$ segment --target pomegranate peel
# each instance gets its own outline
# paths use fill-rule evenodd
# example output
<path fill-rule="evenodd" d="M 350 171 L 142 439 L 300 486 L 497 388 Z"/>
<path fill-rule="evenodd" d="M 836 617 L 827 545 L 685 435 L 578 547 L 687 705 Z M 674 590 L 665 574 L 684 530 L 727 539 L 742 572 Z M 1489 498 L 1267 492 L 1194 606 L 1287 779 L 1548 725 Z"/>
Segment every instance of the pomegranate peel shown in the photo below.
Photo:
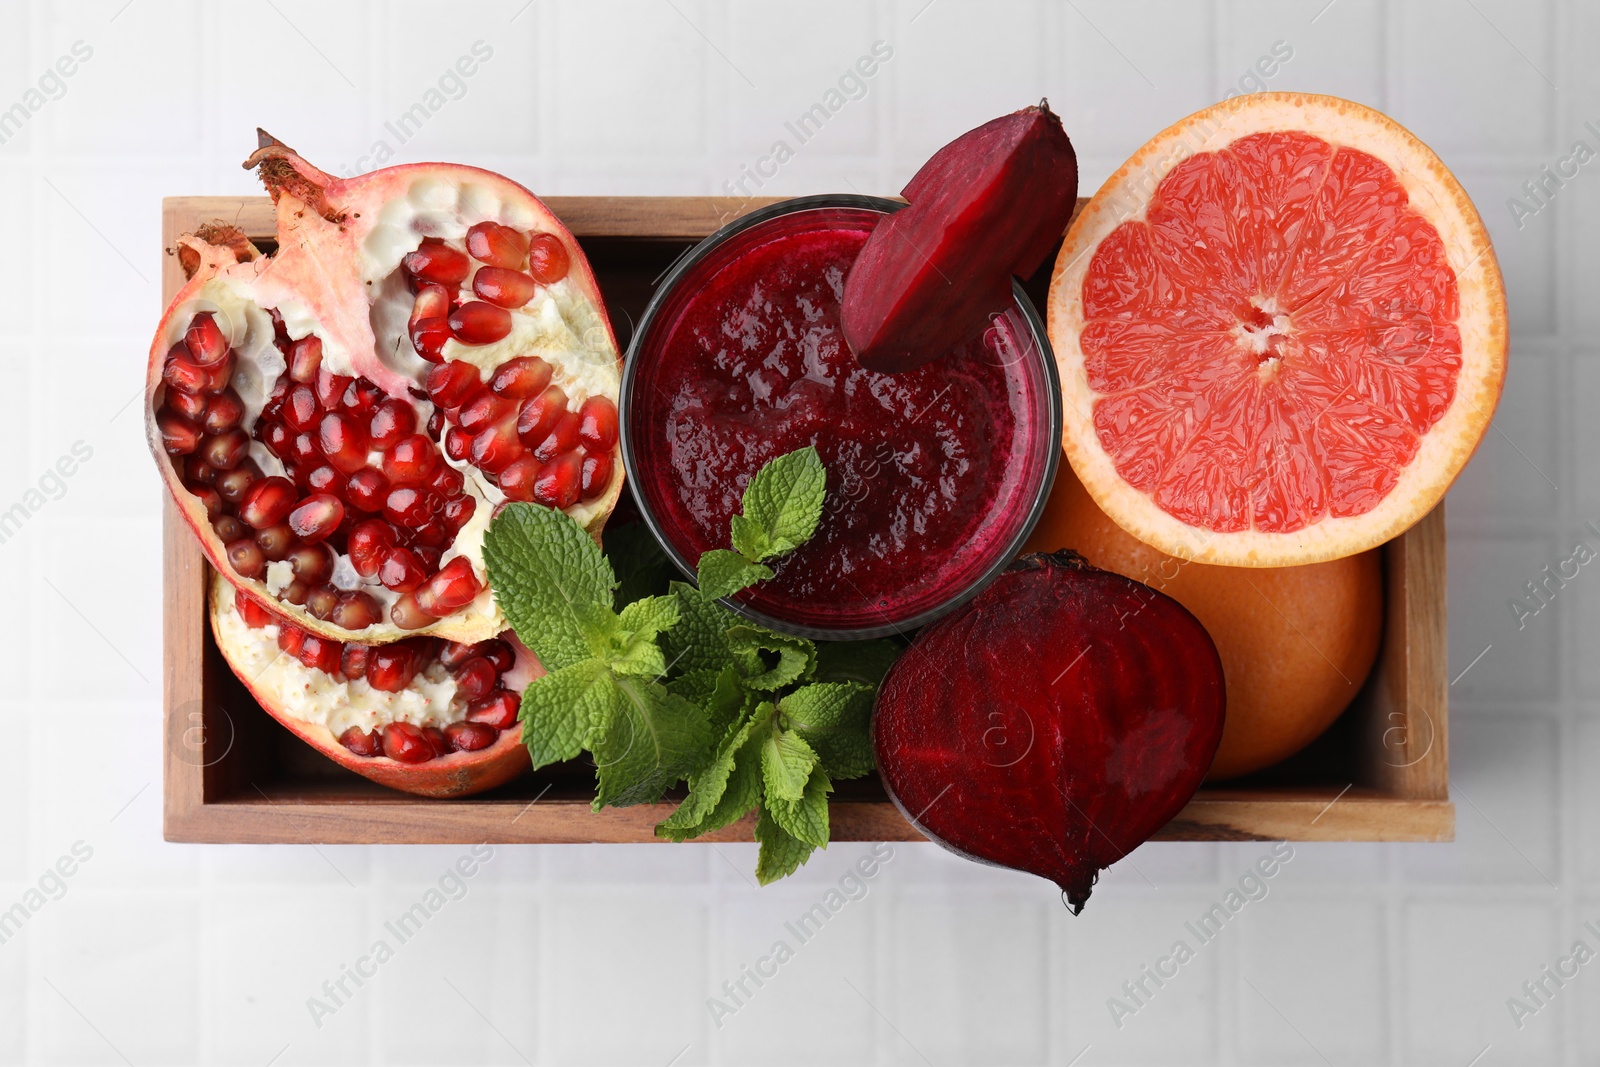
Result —
<path fill-rule="evenodd" d="M 879 222 L 849 270 L 842 299 L 840 320 L 845 339 L 864 368 L 887 373 L 910 371 L 977 337 L 994 317 L 1013 303 L 1013 276 L 1028 277 L 1039 267 L 1064 233 L 1077 201 L 1076 155 L 1059 119 L 1043 101 L 970 130 L 934 153 L 902 190 L 910 205 Z"/>
<path fill-rule="evenodd" d="M 265 137 L 251 160 L 277 204 L 277 252 L 264 257 L 235 226 L 213 225 L 181 238 L 175 251 L 189 279 L 163 315 L 150 351 L 147 375 L 147 437 L 174 500 L 214 567 L 236 586 L 262 599 L 311 635 L 377 644 L 421 633 L 467 643 L 491 638 L 506 627 L 483 570 L 480 540 L 495 507 L 507 498 L 498 473 L 530 448 L 514 431 L 522 400 L 508 399 L 499 422 L 463 439 L 480 447 L 447 457 L 443 440 L 456 435 L 458 410 L 436 406 L 424 388 L 435 363 L 458 366 L 468 391 L 484 392 L 502 365 L 533 359 L 559 390 L 574 426 L 584 403 L 616 406 L 621 359 L 592 273 L 573 237 L 528 190 L 486 170 L 448 164 L 416 164 L 340 180 L 310 165 L 283 144 Z M 469 234 L 490 225 L 508 230 L 483 246 L 499 270 L 522 255 L 519 242 L 554 244 L 563 254 L 541 257 L 531 299 L 513 310 L 492 308 L 495 331 L 465 330 L 417 348 L 413 307 L 436 298 L 412 270 L 418 250 L 467 268 L 454 296 L 471 301 Z M 425 598 L 419 615 L 405 596 L 350 565 L 346 543 L 350 528 L 375 517 L 392 523 L 399 542 L 416 551 L 432 577 L 459 559 L 470 568 L 471 583 L 452 582 L 450 596 Z M 540 458 L 564 487 L 557 502 L 596 538 L 621 492 L 622 466 L 604 440 L 571 437 L 552 442 L 566 450 Z M 276 477 L 293 487 L 291 541 L 236 519 L 252 485 Z M 406 471 L 433 480 L 389 486 L 391 437 L 371 434 L 373 411 L 383 404 L 406 406 L 428 455 L 409 443 Z M 305 539 L 330 546 L 337 560 L 331 579 L 313 590 L 299 589 L 281 559 Z M 593 459 L 608 477 L 581 485 L 566 473 Z M 322 499 L 313 511 L 294 511 L 317 494 L 339 498 L 341 509 Z M 363 598 L 354 609 L 331 614 L 340 596 Z M 378 423 L 383 435 L 398 426 L 391 410 Z"/>
<path fill-rule="evenodd" d="M 384 654 L 400 655 L 412 642 L 371 647 L 327 641 L 286 628 L 295 625 L 218 576 L 212 580 L 209 620 L 216 643 L 232 669 L 268 714 L 302 740 L 342 766 L 384 786 L 419 795 L 440 798 L 466 796 L 499 786 L 528 770 L 530 761 L 515 721 L 478 712 L 479 704 L 506 703 L 544 672 L 536 657 L 508 631 L 498 640 L 512 650 L 511 662 L 495 662 L 492 696 L 475 700 L 459 676 L 465 666 L 473 669 L 472 686 L 484 687 L 484 657 L 460 659 L 466 647 L 422 637 L 408 677 L 395 677 L 393 690 L 373 676 Z M 363 680 L 346 676 L 360 670 Z M 451 668 L 452 649 L 458 654 Z"/>
<path fill-rule="evenodd" d="M 1126 577 L 1092 568 L 1073 552 L 1025 555 L 965 607 L 922 630 L 884 678 L 874 707 L 873 745 L 885 788 L 904 815 L 933 841 L 972 859 L 1039 875 L 1055 882 L 1076 914 L 1087 900 L 1100 870 L 1128 854 L 1176 815 L 1200 786 L 1221 739 L 1225 708 L 1224 675 L 1214 643 L 1199 622 L 1176 601 Z"/>

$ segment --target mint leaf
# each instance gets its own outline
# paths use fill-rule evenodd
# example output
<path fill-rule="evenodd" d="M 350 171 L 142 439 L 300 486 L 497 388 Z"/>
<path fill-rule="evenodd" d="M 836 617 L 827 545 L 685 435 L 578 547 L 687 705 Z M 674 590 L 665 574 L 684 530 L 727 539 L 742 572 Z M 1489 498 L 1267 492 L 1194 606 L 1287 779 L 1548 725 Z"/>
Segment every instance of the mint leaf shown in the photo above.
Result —
<path fill-rule="evenodd" d="M 679 620 L 679 604 L 676 596 L 662 595 L 639 599 L 624 606 L 619 613 L 619 620 L 622 628 L 640 638 L 652 640 L 661 633 L 672 628 Z"/>
<path fill-rule="evenodd" d="M 656 683 L 633 677 L 615 678 L 615 711 L 602 735 L 589 747 L 595 758 L 600 786 L 592 807 L 596 810 L 608 805 L 622 806 L 658 800 L 666 790 L 703 766 L 713 739 L 704 711 Z"/>
<path fill-rule="evenodd" d="M 820 520 L 825 496 L 826 471 L 814 447 L 808 446 L 767 462 L 751 479 L 744 490 L 741 515 L 731 522 L 734 547 L 749 560 L 758 562 L 793 550 L 812 536 Z"/>
<path fill-rule="evenodd" d="M 703 553 L 698 561 L 697 580 L 701 593 L 711 599 L 722 599 L 773 576 L 773 571 L 763 564 L 751 562 L 738 552 L 724 549 L 714 549 Z"/>
<path fill-rule="evenodd" d="M 690 831 L 673 831 L 675 840 L 682 840 L 718 830 L 740 819 L 756 807 L 760 800 L 762 783 L 760 754 L 761 736 L 769 726 L 771 711 L 770 705 L 753 717 L 748 726 L 749 736 L 734 755 L 733 769 L 727 778 L 724 792 L 714 808 Z"/>
<path fill-rule="evenodd" d="M 862 777 L 874 768 L 875 760 L 870 738 L 870 720 L 875 688 L 857 683 L 815 683 L 797 689 L 780 699 L 778 706 L 784 726 L 804 738 L 817 753 L 823 766 L 832 777 L 843 779 Z"/>
<path fill-rule="evenodd" d="M 529 751 L 535 769 L 557 762 L 575 758 L 610 721 L 616 701 L 616 692 L 612 676 L 600 660 L 590 659 L 535 678 L 522 693 L 519 715 L 523 725 L 522 739 Z"/>
<path fill-rule="evenodd" d="M 672 814 L 656 828 L 656 835 L 681 840 L 706 832 L 698 828 L 716 809 L 725 795 L 738 758 L 749 737 L 753 722 L 747 721 L 730 730 L 722 740 L 707 767 L 691 777 L 688 796 Z M 752 794 L 750 804 L 756 801 Z M 758 760 L 746 760 L 755 764 Z"/>
<path fill-rule="evenodd" d="M 614 577 L 598 546 L 575 520 L 561 512 L 527 503 L 513 501 L 495 516 L 484 536 L 484 558 L 496 600 L 519 638 L 535 653 L 547 670 L 556 671 L 594 655 L 591 640 L 594 609 L 610 610 Z"/>
<path fill-rule="evenodd" d="M 765 885 L 789 875 L 807 860 L 814 850 L 814 846 L 793 836 L 776 823 L 769 810 L 763 807 L 755 829 L 755 836 L 761 844 L 756 872 L 759 883 Z"/>
<path fill-rule="evenodd" d="M 799 841 L 818 847 L 826 847 L 829 840 L 828 795 L 833 789 L 827 773 L 819 766 L 813 770 L 806 784 L 801 799 L 793 802 L 768 798 L 767 808 L 780 828 Z"/>
<path fill-rule="evenodd" d="M 604 555 L 611 564 L 617 579 L 614 608 L 619 611 L 628 604 L 648 596 L 665 594 L 671 582 L 679 573 L 646 523 L 640 521 L 618 526 L 608 526 L 603 535 Z"/>
<path fill-rule="evenodd" d="M 857 641 L 821 641 L 816 643 L 817 659 L 816 680 L 828 682 L 856 682 L 875 687 L 880 684 L 889 669 L 902 653 L 902 646 L 890 639 Z"/>
<path fill-rule="evenodd" d="M 817 754 L 800 734 L 775 728 L 762 739 L 761 761 L 765 791 L 769 803 L 778 800 L 796 802 L 802 798 L 806 783 L 818 762 Z"/>
<path fill-rule="evenodd" d="M 736 666 L 736 661 L 727 641 L 727 630 L 739 621 L 737 616 L 721 605 L 704 597 L 695 587 L 683 582 L 674 582 L 671 586 L 672 593 L 677 597 L 680 612 L 679 623 L 662 635 L 662 646 L 668 662 L 678 671 L 687 673 L 702 670 L 719 671 L 725 667 Z"/>
<path fill-rule="evenodd" d="M 774 691 L 809 676 L 815 662 L 815 646 L 810 640 L 776 633 L 763 627 L 744 623 L 730 626 L 725 632 L 725 641 L 735 665 L 740 670 L 747 688 L 767 692 Z M 769 661 L 774 654 L 777 661 Z"/>

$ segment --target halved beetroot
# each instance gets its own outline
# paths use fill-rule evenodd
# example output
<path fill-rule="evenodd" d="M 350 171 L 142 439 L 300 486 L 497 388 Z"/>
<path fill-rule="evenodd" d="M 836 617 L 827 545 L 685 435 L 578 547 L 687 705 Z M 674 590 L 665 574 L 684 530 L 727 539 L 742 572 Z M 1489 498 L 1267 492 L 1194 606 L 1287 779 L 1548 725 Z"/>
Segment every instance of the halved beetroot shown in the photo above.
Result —
<path fill-rule="evenodd" d="M 1013 302 L 1012 277 L 1029 277 L 1056 246 L 1071 219 L 1077 196 L 1076 155 L 1058 117 L 1043 102 L 991 121 L 948 143 L 924 164 L 902 191 L 910 205 L 880 222 L 860 252 L 845 282 L 840 322 L 848 344 L 864 367 L 886 373 L 907 371 L 946 354 L 975 337 Z"/>
<path fill-rule="evenodd" d="M 466 166 L 418 163 L 339 180 L 265 135 L 251 160 L 277 203 L 277 251 L 264 257 L 237 228 L 217 224 L 183 238 L 175 252 L 189 278 L 162 318 L 149 354 L 146 415 L 151 447 L 174 499 L 216 570 L 308 632 L 340 641 L 383 643 L 421 632 L 465 643 L 492 638 L 506 626 L 486 585 L 480 541 L 495 507 L 505 499 L 532 500 L 565 510 L 597 537 L 622 488 L 615 429 L 621 362 L 594 277 L 573 237 L 531 192 L 504 177 Z M 580 434 L 591 415 L 610 433 Z M 605 477 L 580 478 L 587 464 Z"/>
<path fill-rule="evenodd" d="M 1101 870 L 1130 852 L 1174 817 L 1200 786 L 1221 739 L 1225 704 L 1223 671 L 1213 642 L 1200 623 L 1178 602 L 1126 577 L 1092 568 L 1073 552 L 1024 556 L 965 607 L 924 629 L 889 672 L 878 692 L 872 724 L 877 761 L 885 786 L 905 816 L 934 841 L 969 858 L 1037 874 L 1058 883 L 1074 913 L 1082 909 Z"/>
<path fill-rule="evenodd" d="M 391 788 L 429 797 L 460 797 L 495 788 L 527 770 L 531 764 L 516 715 L 521 691 L 544 671 L 535 656 L 508 631 L 501 638 L 465 645 L 424 636 L 376 646 L 342 643 L 306 632 L 219 576 L 213 579 L 210 616 L 213 634 L 227 662 L 265 710 L 297 736 L 340 765 Z"/>

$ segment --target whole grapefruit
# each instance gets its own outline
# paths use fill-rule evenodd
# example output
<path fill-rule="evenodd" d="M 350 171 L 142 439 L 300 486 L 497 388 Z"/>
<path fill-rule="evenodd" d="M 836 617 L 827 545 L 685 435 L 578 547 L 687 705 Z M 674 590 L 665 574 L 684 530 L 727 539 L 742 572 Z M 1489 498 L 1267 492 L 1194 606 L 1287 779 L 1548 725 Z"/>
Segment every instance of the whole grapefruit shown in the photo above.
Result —
<path fill-rule="evenodd" d="M 1131 577 L 1179 601 L 1202 622 L 1216 644 L 1225 672 L 1227 706 L 1223 737 L 1206 780 L 1214 781 L 1248 774 L 1292 756 L 1322 734 L 1355 697 L 1372 667 L 1380 643 L 1383 615 L 1382 575 L 1377 549 L 1322 563 L 1280 568 L 1246 568 L 1193 563 L 1166 554 L 1126 533 L 1099 508 L 1067 464 L 1063 462 L 1045 512 L 1026 547 L 1027 553 L 1073 548 L 1095 566 Z"/>

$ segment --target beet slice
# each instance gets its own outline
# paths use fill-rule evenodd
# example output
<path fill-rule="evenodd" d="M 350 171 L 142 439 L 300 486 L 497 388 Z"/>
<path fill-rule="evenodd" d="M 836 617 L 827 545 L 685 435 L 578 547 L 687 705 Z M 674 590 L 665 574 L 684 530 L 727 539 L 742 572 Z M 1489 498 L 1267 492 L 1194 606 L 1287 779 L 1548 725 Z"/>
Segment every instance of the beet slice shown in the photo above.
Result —
<path fill-rule="evenodd" d="M 935 842 L 968 858 L 1037 874 L 1058 884 L 1074 913 L 1081 911 L 1101 870 L 1133 850 L 1175 816 L 1200 786 L 1221 739 L 1225 705 L 1224 676 L 1215 645 L 1201 624 L 1178 602 L 1131 579 L 1093 568 L 1073 552 L 1025 555 L 964 608 L 924 629 L 887 675 L 877 697 L 872 730 L 878 765 L 888 793 L 910 821 Z"/>
<path fill-rule="evenodd" d="M 1078 193 L 1075 153 L 1058 117 L 1043 102 L 991 121 L 949 142 L 924 164 L 902 191 L 910 206 L 882 220 L 864 245 L 847 278 L 840 312 L 844 336 L 864 368 L 888 373 L 912 370 L 970 341 L 1012 303 L 1012 276 L 1029 277 L 1055 248 L 1070 221 Z"/>

